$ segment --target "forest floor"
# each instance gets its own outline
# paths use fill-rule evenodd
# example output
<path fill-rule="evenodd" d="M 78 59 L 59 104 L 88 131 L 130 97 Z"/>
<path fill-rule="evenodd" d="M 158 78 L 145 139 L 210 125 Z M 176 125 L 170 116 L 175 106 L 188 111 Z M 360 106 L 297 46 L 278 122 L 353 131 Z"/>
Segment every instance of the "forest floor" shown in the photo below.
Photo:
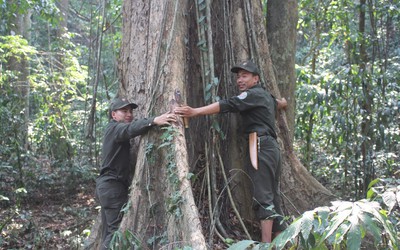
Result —
<path fill-rule="evenodd" d="M 69 186 L 75 186 L 73 188 L 61 185 L 44 185 L 40 188 L 36 187 L 17 198 L 12 199 L 8 201 L 0 199 L 0 250 L 13 249 L 84 249 L 85 243 L 90 233 L 90 231 L 97 217 L 99 209 L 99 205 L 95 197 L 95 182 L 92 180 L 84 183 Z M 215 235 L 213 249 L 226 249 L 226 245 Z M 230 231 L 235 232 L 232 238 L 240 238 L 239 232 L 234 228 L 240 228 L 239 223 L 233 223 L 230 227 Z M 3 187 L 6 185 L 2 185 L 2 193 L 12 194 L 11 186 Z M 204 228 L 205 232 L 209 229 Z"/>
<path fill-rule="evenodd" d="M 88 235 L 98 213 L 98 204 L 95 200 L 95 182 L 89 182 L 85 184 L 80 184 L 73 190 L 66 191 L 64 187 L 46 188 L 30 193 L 16 203 L 17 205 L 6 207 L 3 200 L 0 212 L 0 227 L 1 231 L 0 242 L 0 249 L 82 249 L 84 244 L 85 239 Z"/>

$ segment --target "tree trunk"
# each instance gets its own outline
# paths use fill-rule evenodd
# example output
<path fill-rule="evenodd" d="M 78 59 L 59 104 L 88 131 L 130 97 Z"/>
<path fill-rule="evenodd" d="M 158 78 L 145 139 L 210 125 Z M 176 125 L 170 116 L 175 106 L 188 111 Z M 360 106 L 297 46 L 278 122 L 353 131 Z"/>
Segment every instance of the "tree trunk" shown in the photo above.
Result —
<path fill-rule="evenodd" d="M 274 66 L 274 71 L 278 87 L 282 96 L 286 98 L 288 102 L 288 106 L 286 110 L 286 115 L 289 128 L 289 136 L 293 141 L 295 126 L 295 116 L 296 104 L 294 96 L 295 96 L 296 82 L 295 64 L 296 44 L 296 38 L 297 34 L 296 29 L 298 16 L 297 18 L 297 0 L 271 0 L 267 2 L 267 32 L 269 47 L 271 54 L 272 63 Z"/>
<path fill-rule="evenodd" d="M 68 38 L 64 37 L 68 30 L 69 7 L 69 0 L 61 0 L 56 3 L 60 11 L 61 19 L 57 28 L 57 39 L 59 42 L 60 46 L 64 46 L 63 45 L 67 39 Z M 61 53 L 57 53 L 55 57 L 55 66 L 59 69 L 57 70 L 63 71 L 64 69 L 64 55 Z"/>
<path fill-rule="evenodd" d="M 58 26 L 57 33 L 57 37 L 60 38 L 68 31 L 68 26 L 67 28 L 68 23 L 69 13 L 69 0 L 61 0 L 57 2 L 56 1 L 57 7 L 58 7 L 60 11 L 61 19 Z"/>
<path fill-rule="evenodd" d="M 252 57 L 262 70 L 262 80 L 275 96 L 280 97 L 270 56 L 261 5 L 260 1 L 241 0 L 229 1 L 213 1 L 212 7 L 208 1 L 158 1 L 125 1 L 123 8 L 123 40 L 120 65 L 121 75 L 121 86 L 119 95 L 127 96 L 140 105 L 135 116 L 143 117 L 168 111 L 173 103 L 174 91 L 181 90 L 188 104 L 195 107 L 205 104 L 205 87 L 201 84 L 202 78 L 211 72 L 201 72 L 203 56 L 201 50 L 213 51 L 214 65 L 209 64 L 209 70 L 213 70 L 219 81 L 213 83 L 219 96 L 225 98 L 236 94 L 234 76 L 230 71 L 232 64 Z M 248 179 L 242 168 L 243 151 L 247 149 L 240 135 L 240 117 L 234 114 L 217 116 L 218 127 L 210 124 L 207 117 L 194 118 L 190 120 L 190 128 L 185 131 L 181 123 L 170 128 L 154 129 L 147 135 L 141 137 L 137 150 L 138 154 L 135 174 L 131 188 L 129 204 L 120 228 L 121 232 L 131 232 L 142 247 L 148 244 L 155 248 L 164 247 L 170 249 L 177 247 L 190 246 L 196 249 L 213 249 L 214 233 L 221 237 L 221 228 L 216 229 L 212 223 L 215 210 L 219 210 L 226 228 L 233 224 L 230 207 L 238 207 L 240 217 L 252 220 L 251 201 L 248 185 Z M 313 178 L 300 163 L 293 151 L 292 142 L 284 113 L 280 113 L 278 122 L 279 140 L 282 148 L 283 162 L 282 188 L 287 212 L 294 215 L 317 206 L 327 204 L 332 198 L 332 194 Z M 217 187 L 218 200 L 214 207 L 207 211 L 207 194 L 201 190 L 195 189 L 196 200 L 188 178 L 189 172 L 193 172 L 196 178 L 192 185 L 197 187 L 209 184 L 204 169 L 215 168 L 216 181 L 221 180 Z M 207 29 L 212 31 L 212 37 L 204 48 L 198 30 L 205 17 L 197 16 L 195 4 L 199 4 L 200 10 L 206 5 L 211 11 L 211 19 L 206 21 Z M 210 142 L 204 140 L 211 129 L 217 132 Z M 227 200 L 227 187 L 233 191 L 234 202 Z M 217 161 L 210 164 L 205 159 L 212 153 Z M 221 176 L 225 172 L 229 174 L 225 182 Z M 215 151 L 207 151 L 211 143 Z M 202 211 L 200 221 L 198 209 Z M 211 243 L 207 246 L 206 237 Z M 229 237 L 235 237 L 231 231 Z"/>
<path fill-rule="evenodd" d="M 30 93 L 30 83 L 28 78 L 29 74 L 29 68 L 28 61 L 26 57 L 22 56 L 22 57 L 18 59 L 13 57 L 9 59 L 9 63 L 8 66 L 9 70 L 16 72 L 18 82 L 16 84 L 18 93 L 21 97 L 21 109 L 24 116 L 24 129 L 21 130 L 23 140 L 22 144 L 25 150 L 28 150 L 29 147 L 28 134 L 27 135 L 30 113 L 30 103 L 29 99 Z M 31 22 L 32 10 L 28 8 L 26 11 L 19 13 L 19 12 L 12 16 L 12 20 L 10 20 L 11 25 L 11 35 L 18 35 L 29 41 L 31 34 Z"/>
<path fill-rule="evenodd" d="M 366 65 L 368 61 L 366 47 L 365 17 L 366 13 L 366 0 L 361 0 L 360 3 L 359 30 L 360 44 L 359 43 L 360 56 L 359 63 L 361 83 L 362 87 L 363 95 L 362 104 L 363 114 L 363 118 L 361 124 L 361 134 L 364 139 L 361 145 L 362 161 L 362 168 L 364 173 L 363 184 L 363 188 L 361 194 L 358 198 L 364 197 L 368 190 L 368 186 L 375 177 L 374 168 L 372 161 L 371 148 L 371 141 L 373 141 L 373 134 L 371 130 L 371 124 L 372 122 L 370 117 L 373 112 L 372 108 L 372 104 L 373 100 L 371 92 L 370 80 L 368 74 L 366 70 Z"/>

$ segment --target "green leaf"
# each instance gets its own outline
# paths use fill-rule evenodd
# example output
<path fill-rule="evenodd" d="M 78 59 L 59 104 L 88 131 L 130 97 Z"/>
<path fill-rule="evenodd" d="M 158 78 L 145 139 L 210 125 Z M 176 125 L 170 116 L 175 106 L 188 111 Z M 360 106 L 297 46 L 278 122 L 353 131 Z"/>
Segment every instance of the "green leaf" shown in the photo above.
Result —
<path fill-rule="evenodd" d="M 358 215 L 362 212 L 359 206 L 358 206 L 356 202 L 353 206 L 352 213 L 350 217 L 348 219 L 349 224 L 345 226 L 347 226 L 347 227 L 345 231 L 340 232 L 340 236 L 341 240 L 337 242 L 340 243 L 342 239 L 343 240 L 346 234 L 347 243 L 348 249 L 349 247 L 349 239 L 356 242 L 350 242 L 352 248 L 349 249 L 353 249 L 354 245 L 359 244 L 361 244 L 361 233 L 359 219 Z M 354 235 L 355 231 L 359 234 L 358 235 Z M 344 224 L 345 223 L 341 224 L 344 225 Z M 355 248 L 358 249 L 360 248 Z"/>
<path fill-rule="evenodd" d="M 322 240 L 324 241 L 334 233 L 339 227 L 348 217 L 351 213 L 353 211 L 349 208 L 352 208 L 352 203 L 350 202 L 331 202 L 334 203 L 334 208 L 336 208 L 336 212 L 334 209 L 334 212 L 338 213 L 331 219 L 331 223 L 326 230 L 327 232 L 323 238 Z"/>
<path fill-rule="evenodd" d="M 217 132 L 221 132 L 221 128 L 220 125 L 217 120 L 214 120 L 212 124 L 212 126 Z"/>
<path fill-rule="evenodd" d="M 24 188 L 19 188 L 15 190 L 15 193 L 19 194 L 17 193 L 22 193 L 26 194 L 27 192 L 28 191 Z"/>
<path fill-rule="evenodd" d="M 202 39 L 203 40 L 200 40 L 197 44 L 198 47 L 202 47 L 201 46 L 206 44 L 206 40 Z"/>
<path fill-rule="evenodd" d="M 369 183 L 368 188 L 367 195 L 367 199 L 372 199 L 376 193 L 374 190 L 375 189 L 372 189 L 373 186 L 381 180 L 377 178 L 378 179 L 375 179 Z"/>
<path fill-rule="evenodd" d="M 372 189 L 368 189 L 367 194 L 367 199 L 372 199 L 376 193 L 375 193 L 374 189 L 370 188 Z"/>
<path fill-rule="evenodd" d="M 201 16 L 198 21 L 198 23 L 200 23 L 204 21 L 206 17 L 207 16 Z"/>
<path fill-rule="evenodd" d="M 379 242 L 379 241 L 381 237 L 381 228 L 379 228 L 376 222 L 376 221 L 371 218 L 371 214 L 367 213 L 362 213 L 358 215 L 358 216 L 361 221 L 364 228 L 368 228 L 368 233 L 370 233 L 374 238 L 375 243 Z"/>
<path fill-rule="evenodd" d="M 211 100 L 211 94 L 209 91 L 207 94 L 206 92 L 205 101 L 207 102 Z"/>
<path fill-rule="evenodd" d="M 213 82 L 213 83 L 216 87 L 217 85 L 218 87 L 219 81 L 218 77 L 214 77 Z"/>
<path fill-rule="evenodd" d="M 381 209 L 379 203 L 375 202 L 370 202 L 365 200 L 361 200 L 361 201 L 356 202 L 362 209 L 364 211 L 373 215 L 373 219 L 377 221 L 384 228 L 386 232 L 389 236 L 389 239 L 392 244 L 393 249 L 398 249 L 398 241 L 395 229 L 394 229 L 393 225 L 386 215 L 386 211 Z"/>
<path fill-rule="evenodd" d="M 350 250 L 359 250 L 361 245 L 361 239 L 362 239 L 361 235 L 361 231 L 359 228 L 359 227 L 358 223 L 352 223 L 349 230 L 347 234 L 347 249 Z"/>
<path fill-rule="evenodd" d="M 248 240 L 244 240 L 236 243 L 229 247 L 228 250 L 234 250 L 255 249 L 254 247 L 258 244 L 257 243 L 256 241 Z"/>
<path fill-rule="evenodd" d="M 386 206 L 387 204 L 388 208 L 388 212 L 391 213 L 391 211 L 397 203 L 396 198 L 396 194 L 394 193 L 394 189 L 390 189 L 386 191 L 382 194 L 382 196 L 383 200 Z"/>
<path fill-rule="evenodd" d="M 311 232 L 313 226 L 314 218 L 314 211 L 308 211 L 304 213 L 303 216 L 301 228 L 301 232 L 303 236 L 305 241 L 308 241 L 308 238 Z"/>
<path fill-rule="evenodd" d="M 378 211 L 374 209 L 372 213 L 376 216 L 374 217 L 379 220 L 384 228 L 386 232 L 389 236 L 389 238 L 392 243 L 392 245 L 393 249 L 397 250 L 398 248 L 398 240 L 394 229 L 392 224 L 391 223 L 387 218 L 388 217 L 381 212 L 383 211 Z"/>
<path fill-rule="evenodd" d="M 340 246 L 340 242 L 341 244 L 345 237 L 350 227 L 350 224 L 346 221 L 340 225 L 338 229 L 337 231 L 336 229 L 335 235 L 334 244 Z"/>
<path fill-rule="evenodd" d="M 323 241 L 321 241 L 322 237 L 320 234 L 314 233 L 311 236 L 310 234 L 310 239 L 313 239 L 308 243 L 312 244 L 309 246 L 311 246 L 310 250 L 327 250 L 329 249 Z M 316 242 L 320 242 L 320 244 L 318 245 L 316 245 Z M 304 248 L 307 249 L 309 248 Z"/>
<path fill-rule="evenodd" d="M 373 180 L 369 183 L 368 188 L 369 189 L 381 180 L 378 178 Z"/>
<path fill-rule="evenodd" d="M 230 238 L 225 238 L 224 240 L 224 244 L 225 243 L 229 245 L 234 244 L 234 240 Z"/>
<path fill-rule="evenodd" d="M 0 196 L 0 202 L 1 200 L 5 200 L 9 201 L 9 198 L 5 196 L 1 195 Z"/>
<path fill-rule="evenodd" d="M 395 189 L 397 189 L 396 192 L 396 198 L 399 205 L 400 205 L 400 186 L 399 186 Z"/>
<path fill-rule="evenodd" d="M 186 177 L 188 180 L 192 180 L 196 178 L 196 175 L 192 173 L 188 173 L 186 176 Z"/>
<path fill-rule="evenodd" d="M 300 217 L 300 218 L 295 221 L 286 229 L 273 240 L 272 244 L 274 247 L 275 245 L 277 249 L 281 249 L 290 241 L 294 240 L 298 236 L 301 229 L 302 222 L 303 218 L 303 216 Z"/>
<path fill-rule="evenodd" d="M 211 90 L 209 89 L 211 89 L 213 85 L 210 83 L 211 84 L 207 84 L 205 90 L 207 92 Z"/>

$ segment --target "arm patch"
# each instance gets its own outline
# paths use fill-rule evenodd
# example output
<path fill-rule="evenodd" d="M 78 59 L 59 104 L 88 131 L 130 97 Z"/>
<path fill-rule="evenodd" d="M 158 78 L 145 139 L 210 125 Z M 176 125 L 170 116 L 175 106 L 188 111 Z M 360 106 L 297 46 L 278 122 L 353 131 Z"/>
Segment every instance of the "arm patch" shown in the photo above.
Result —
<path fill-rule="evenodd" d="M 248 92 L 242 92 L 241 94 L 237 96 L 240 100 L 242 100 L 246 98 L 248 94 L 246 93 Z"/>

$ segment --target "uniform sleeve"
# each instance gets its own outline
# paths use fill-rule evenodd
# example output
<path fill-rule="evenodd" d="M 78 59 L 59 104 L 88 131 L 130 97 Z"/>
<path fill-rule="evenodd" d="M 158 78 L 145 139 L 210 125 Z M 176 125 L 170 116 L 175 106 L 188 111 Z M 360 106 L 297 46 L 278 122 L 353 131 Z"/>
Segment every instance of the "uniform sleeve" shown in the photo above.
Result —
<path fill-rule="evenodd" d="M 235 112 L 241 112 L 252 108 L 257 106 L 257 103 L 256 103 L 258 99 L 254 92 L 250 90 L 243 92 L 240 95 L 232 97 L 228 99 L 219 101 L 220 107 L 220 113 Z"/>
<path fill-rule="evenodd" d="M 273 100 L 274 105 L 274 109 L 275 113 L 277 113 L 278 107 L 278 103 L 276 97 L 274 95 L 270 94 Z"/>
<path fill-rule="evenodd" d="M 140 135 L 147 133 L 152 126 L 154 126 L 153 121 L 154 121 L 154 117 L 150 118 L 146 118 L 135 120 L 130 123 L 117 123 L 115 127 L 114 134 L 115 132 L 115 139 L 118 141 L 125 141 Z"/>

